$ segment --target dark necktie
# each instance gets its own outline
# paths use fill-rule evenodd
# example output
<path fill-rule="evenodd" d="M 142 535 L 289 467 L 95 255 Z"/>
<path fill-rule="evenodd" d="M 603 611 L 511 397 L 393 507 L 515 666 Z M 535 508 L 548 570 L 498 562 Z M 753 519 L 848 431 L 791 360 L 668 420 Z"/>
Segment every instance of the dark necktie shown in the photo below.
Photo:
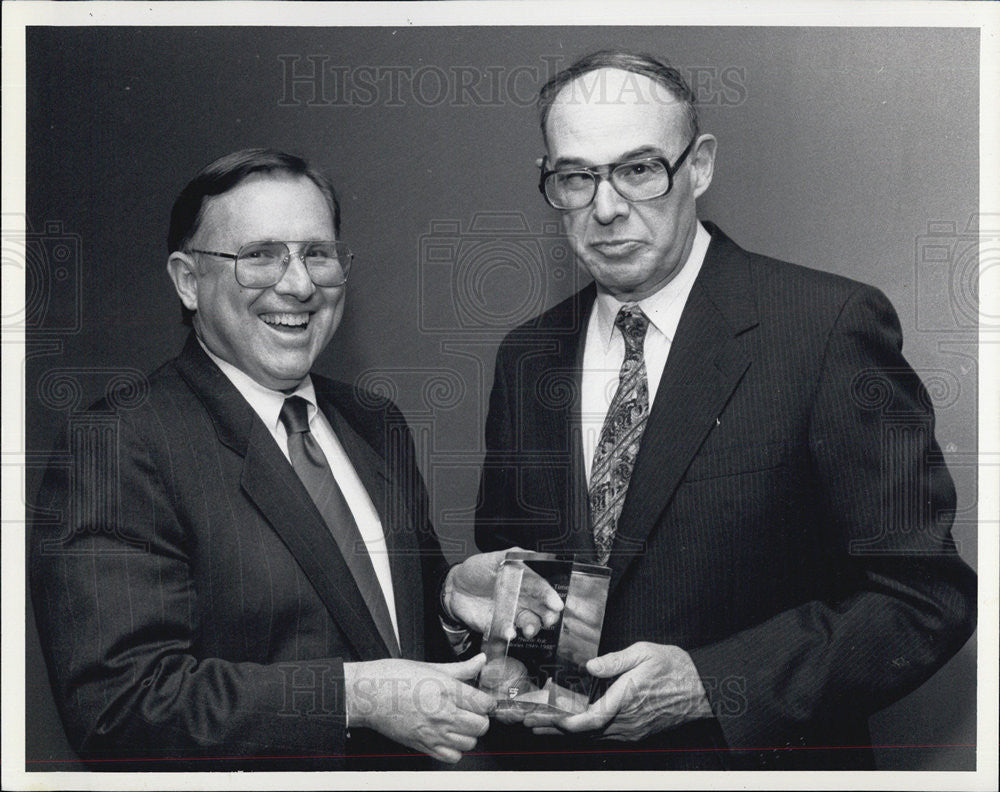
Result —
<path fill-rule="evenodd" d="M 594 455 L 589 490 L 589 504 L 598 563 L 606 564 L 609 558 L 622 508 L 649 412 L 648 382 L 643 353 L 643 344 L 649 321 L 638 306 L 623 306 L 615 318 L 615 325 L 621 332 L 625 345 L 625 356 L 620 370 L 618 388 L 610 404 Z"/>
<path fill-rule="evenodd" d="M 284 401 L 279 417 L 287 432 L 289 456 L 294 469 L 306 488 L 332 534 L 349 569 L 373 617 L 380 634 L 393 656 L 399 656 L 398 646 L 384 595 L 359 529 L 347 502 L 333 475 L 326 458 L 309 428 L 308 419 L 308 402 L 300 396 L 291 396 Z"/>

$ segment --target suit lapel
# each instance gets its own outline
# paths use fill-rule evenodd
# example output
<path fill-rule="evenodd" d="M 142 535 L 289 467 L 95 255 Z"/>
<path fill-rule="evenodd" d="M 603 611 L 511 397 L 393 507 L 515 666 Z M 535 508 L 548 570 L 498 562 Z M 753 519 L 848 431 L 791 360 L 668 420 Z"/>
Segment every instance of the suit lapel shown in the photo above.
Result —
<path fill-rule="evenodd" d="M 746 255 L 713 226 L 706 224 L 713 233 L 713 240 L 683 312 L 650 414 L 621 515 L 610 562 L 613 590 L 633 560 L 642 554 L 647 536 L 660 519 L 685 471 L 751 363 L 738 336 L 757 324 L 756 307 L 748 287 L 751 277 Z"/>
<path fill-rule="evenodd" d="M 385 657 L 392 654 L 379 632 L 370 611 L 354 581 L 352 574 L 327 527 L 297 475 L 276 446 L 269 432 L 261 425 L 254 429 L 247 452 L 241 483 L 244 489 L 292 552 L 330 612 L 359 651 L 360 656 L 367 658 Z"/>
<path fill-rule="evenodd" d="M 262 422 L 228 379 L 206 355 L 192 333 L 177 363 L 178 370 L 201 400 L 214 423 L 220 441 L 244 457 L 240 486 L 285 544 L 333 618 L 338 624 L 362 658 L 369 659 L 386 657 L 390 654 L 335 542 L 304 486 Z"/>
<path fill-rule="evenodd" d="M 588 317 L 596 295 L 596 288 L 592 284 L 564 304 L 565 315 L 554 316 L 553 321 L 563 332 L 546 336 L 545 346 L 519 355 L 521 369 L 515 373 L 521 385 L 518 390 L 523 396 L 530 394 L 536 401 L 522 410 L 518 424 L 523 434 L 523 442 L 552 454 L 550 459 L 543 467 L 540 478 L 544 483 L 542 507 L 558 515 L 557 523 L 548 536 L 541 536 L 535 544 L 539 551 L 575 553 L 583 560 L 593 558 L 595 550 L 590 528 L 580 421 L 581 399 L 582 355 Z"/>
<path fill-rule="evenodd" d="M 589 494 L 584 453 L 582 426 L 582 391 L 583 357 L 590 314 L 596 297 L 596 287 L 591 286 L 580 306 L 581 324 L 574 354 L 574 375 L 576 384 L 571 414 L 572 425 L 571 429 L 570 508 L 572 512 L 572 528 L 570 536 L 569 550 L 577 555 L 580 561 L 596 563 L 596 545 L 594 540 L 590 514 Z"/>
<path fill-rule="evenodd" d="M 407 500 L 401 497 L 395 475 L 390 482 L 386 466 L 392 462 L 384 458 L 357 432 L 330 396 L 317 388 L 317 404 L 326 416 L 366 490 L 379 516 L 386 541 L 386 550 L 393 586 L 393 596 L 401 645 L 397 647 L 391 624 L 382 626 L 385 640 L 394 656 L 416 657 L 421 655 L 422 647 L 415 647 L 408 626 L 419 623 L 413 588 L 420 580 L 419 559 L 411 517 L 406 507 Z M 385 423 L 383 432 L 405 431 L 405 426 Z M 401 448 L 402 444 L 393 442 L 393 438 L 385 437 L 385 448 Z"/>

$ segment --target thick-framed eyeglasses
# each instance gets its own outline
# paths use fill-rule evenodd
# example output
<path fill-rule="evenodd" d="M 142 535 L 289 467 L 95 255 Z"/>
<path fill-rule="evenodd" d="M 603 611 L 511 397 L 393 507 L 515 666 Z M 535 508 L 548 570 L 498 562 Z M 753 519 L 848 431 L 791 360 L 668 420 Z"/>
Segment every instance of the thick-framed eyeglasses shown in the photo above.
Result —
<path fill-rule="evenodd" d="M 314 284 L 321 287 L 336 287 L 346 284 L 354 254 L 347 244 L 339 241 L 258 241 L 243 245 L 236 254 L 192 248 L 189 252 L 232 259 L 235 264 L 235 276 L 238 283 L 245 288 L 266 288 L 277 284 L 283 277 L 294 254 L 301 260 Z M 298 252 L 293 253 L 290 246 L 298 246 Z"/>
<path fill-rule="evenodd" d="M 630 202 L 648 201 L 668 194 L 672 188 L 674 176 L 690 153 L 696 141 L 696 136 L 688 143 L 673 165 L 664 157 L 645 157 L 621 161 L 598 166 L 551 170 L 546 168 L 543 160 L 539 184 L 539 190 L 551 206 L 560 210 L 571 210 L 580 209 L 590 205 L 596 196 L 600 180 L 607 179 L 620 196 Z"/>

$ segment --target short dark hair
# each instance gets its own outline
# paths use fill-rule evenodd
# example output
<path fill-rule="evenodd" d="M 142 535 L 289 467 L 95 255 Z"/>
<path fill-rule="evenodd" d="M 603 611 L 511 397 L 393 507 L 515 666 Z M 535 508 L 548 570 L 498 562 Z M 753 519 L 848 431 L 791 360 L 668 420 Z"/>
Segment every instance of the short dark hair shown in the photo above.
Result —
<path fill-rule="evenodd" d="M 699 125 L 695 95 L 681 73 L 666 61 L 645 53 L 634 53 L 623 50 L 602 50 L 584 56 L 565 69 L 554 75 L 540 90 L 537 102 L 541 131 L 547 147 L 546 122 L 553 103 L 557 95 L 566 85 L 585 74 L 605 68 L 616 69 L 643 75 L 664 86 L 682 105 L 692 139 L 699 134 Z"/>
<path fill-rule="evenodd" d="M 167 238 L 168 253 L 184 250 L 196 233 L 203 218 L 205 199 L 226 193 L 254 174 L 285 174 L 304 177 L 312 181 L 322 193 L 331 211 L 336 236 L 340 235 L 340 206 L 334 187 L 328 178 L 302 158 L 279 150 L 263 148 L 250 148 L 233 152 L 215 160 L 201 170 L 182 190 L 173 204 Z M 182 320 L 189 325 L 193 312 L 182 306 Z"/>
<path fill-rule="evenodd" d="M 206 198 L 223 194 L 234 188 L 251 175 L 261 173 L 282 173 L 309 178 L 322 193 L 332 212 L 335 234 L 340 234 L 340 206 L 334 187 L 328 178 L 302 158 L 275 149 L 259 148 L 250 148 L 234 152 L 215 160 L 200 171 L 181 191 L 173 205 L 167 239 L 168 253 L 183 250 L 197 231 L 201 223 Z"/>

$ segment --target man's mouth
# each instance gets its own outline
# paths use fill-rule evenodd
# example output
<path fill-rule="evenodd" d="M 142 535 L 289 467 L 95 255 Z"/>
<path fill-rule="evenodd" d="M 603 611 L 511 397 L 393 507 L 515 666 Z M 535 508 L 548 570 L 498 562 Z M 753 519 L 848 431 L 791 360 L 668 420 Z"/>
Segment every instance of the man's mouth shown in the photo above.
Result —
<path fill-rule="evenodd" d="M 310 314 L 306 312 L 297 312 L 293 313 L 263 313 L 258 316 L 264 323 L 278 330 L 293 331 L 306 329 L 310 320 Z"/>
<path fill-rule="evenodd" d="M 635 240 L 626 239 L 624 240 L 613 240 L 599 241 L 591 243 L 591 247 L 595 249 L 603 255 L 610 258 L 617 258 L 627 256 L 633 253 L 639 248 L 641 243 Z"/>

